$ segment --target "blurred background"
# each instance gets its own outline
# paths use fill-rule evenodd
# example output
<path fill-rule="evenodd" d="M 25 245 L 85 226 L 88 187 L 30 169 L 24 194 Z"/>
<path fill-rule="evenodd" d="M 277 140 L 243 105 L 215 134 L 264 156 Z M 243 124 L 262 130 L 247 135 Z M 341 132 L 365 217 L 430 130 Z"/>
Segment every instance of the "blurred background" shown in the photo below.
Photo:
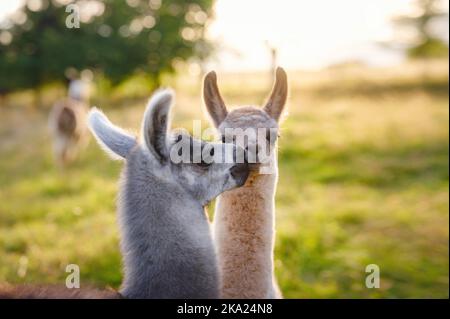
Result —
<path fill-rule="evenodd" d="M 448 2 L 437 0 L 345 0 L 338 1 L 201 0 L 19 0 L 0 2 L 0 283 L 64 283 L 66 264 L 79 264 L 82 283 L 118 287 L 122 279 L 115 211 L 115 201 L 120 163 L 108 160 L 93 140 L 64 171 L 56 167 L 52 155 L 52 139 L 47 127 L 48 115 L 54 103 L 66 96 L 69 82 L 75 77 L 84 79 L 90 86 L 90 104 L 105 110 L 116 124 L 137 130 L 148 96 L 159 86 L 173 86 L 178 94 L 174 110 L 174 126 L 191 130 L 194 119 L 207 120 L 201 99 L 201 80 L 204 73 L 214 68 L 219 74 L 219 85 L 227 105 L 261 104 L 270 91 L 274 66 L 281 65 L 287 69 L 290 82 L 289 116 L 282 126 L 279 154 L 280 176 L 277 197 L 277 232 L 275 258 L 276 272 L 282 290 L 286 298 L 449 298 L 449 177 Z M 368 290 L 365 285 L 365 266 L 377 263 L 381 272 L 381 288 Z"/>

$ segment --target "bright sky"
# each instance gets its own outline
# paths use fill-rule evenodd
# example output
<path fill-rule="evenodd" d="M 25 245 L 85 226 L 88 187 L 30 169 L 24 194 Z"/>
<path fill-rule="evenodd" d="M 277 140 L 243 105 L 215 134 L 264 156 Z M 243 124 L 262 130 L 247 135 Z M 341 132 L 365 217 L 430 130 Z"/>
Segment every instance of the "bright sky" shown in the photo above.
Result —
<path fill-rule="evenodd" d="M 2 19 L 9 14 L 13 12 L 22 4 L 23 0 L 4 0 L 0 1 L 0 19 Z"/>
<path fill-rule="evenodd" d="M 411 10 L 411 0 L 260 0 L 218 0 L 216 4 L 216 20 L 211 27 L 210 36 L 229 49 L 220 52 L 218 68 L 227 69 L 267 69 L 270 64 L 270 56 L 266 41 L 279 49 L 279 64 L 289 68 L 315 69 L 334 63 L 349 60 L 361 60 L 374 65 L 388 65 L 398 63 L 402 58 L 401 54 L 382 49 L 376 42 L 389 39 L 392 33 L 389 17 Z M 448 1 L 445 2 L 448 11 Z M 238 55 L 232 53 L 237 50 Z"/>
<path fill-rule="evenodd" d="M 216 0 L 215 19 L 209 30 L 209 36 L 221 46 L 213 67 L 224 70 L 240 70 L 267 69 L 270 64 L 270 56 L 266 42 L 279 49 L 279 64 L 289 68 L 313 69 L 348 60 L 362 60 L 373 65 L 388 65 L 398 63 L 402 58 L 401 54 L 383 49 L 375 42 L 391 38 L 392 30 L 389 19 L 394 15 L 411 10 L 411 0 L 265 0 Z M 20 4 L 21 0 L 9 1 L 1 0 L 0 5 L 0 18 L 12 11 Z M 444 1 L 447 11 L 449 2 Z M 448 39 L 448 25 L 446 31 Z"/>

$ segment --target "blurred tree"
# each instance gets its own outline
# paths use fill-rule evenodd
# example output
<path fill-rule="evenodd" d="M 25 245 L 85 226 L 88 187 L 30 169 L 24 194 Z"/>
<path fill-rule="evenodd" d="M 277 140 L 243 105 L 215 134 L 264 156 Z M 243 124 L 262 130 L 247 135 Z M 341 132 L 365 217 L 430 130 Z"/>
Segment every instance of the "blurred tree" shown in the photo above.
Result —
<path fill-rule="evenodd" d="M 27 0 L 20 9 L 0 25 L 0 93 L 29 88 L 38 88 L 45 83 L 65 80 L 64 74 L 69 69 L 83 70 L 89 69 L 102 73 L 115 85 L 136 72 L 140 72 L 150 75 L 155 85 L 159 84 L 161 74 L 173 72 L 175 63 L 193 58 L 201 60 L 210 54 L 211 46 L 204 38 L 204 30 L 211 12 L 213 0 L 51 0 Z M 79 28 L 70 27 L 78 16 L 80 20 Z"/>
<path fill-rule="evenodd" d="M 394 25 L 397 26 L 399 31 L 403 32 L 396 42 L 401 44 L 407 51 L 408 56 L 412 58 L 425 58 L 442 57 L 448 55 L 448 47 L 446 43 L 442 38 L 442 32 L 448 25 L 448 14 L 442 9 L 442 0 L 415 0 L 413 4 L 415 8 L 414 12 L 409 15 L 404 15 L 393 18 Z"/>

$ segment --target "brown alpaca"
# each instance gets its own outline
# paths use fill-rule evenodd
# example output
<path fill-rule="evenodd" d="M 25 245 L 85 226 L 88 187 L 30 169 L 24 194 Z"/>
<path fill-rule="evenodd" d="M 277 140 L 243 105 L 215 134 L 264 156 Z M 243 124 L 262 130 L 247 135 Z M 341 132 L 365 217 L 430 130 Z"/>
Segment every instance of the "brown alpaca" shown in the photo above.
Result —
<path fill-rule="evenodd" d="M 287 98 L 287 75 L 281 67 L 276 70 L 276 82 L 271 95 L 264 108 L 254 107 L 241 107 L 228 112 L 217 86 L 216 74 L 212 72 L 207 75 L 204 82 L 204 98 L 207 109 L 216 127 L 221 134 L 224 141 L 233 139 L 237 136 L 229 136 L 230 129 L 241 129 L 246 131 L 246 140 L 236 138 L 237 144 L 242 147 L 248 148 L 249 157 L 253 149 L 256 156 L 258 170 L 253 171 L 243 187 L 223 193 L 217 200 L 214 223 L 215 240 L 218 256 L 221 275 L 221 294 L 223 298 L 281 298 L 281 294 L 275 279 L 273 266 L 275 199 L 276 186 L 278 178 L 276 138 L 278 134 L 278 123 Z M 270 150 L 266 162 L 262 163 L 258 158 L 258 151 L 262 149 Z M 265 129 L 267 138 L 258 138 L 256 131 L 261 128 Z"/>

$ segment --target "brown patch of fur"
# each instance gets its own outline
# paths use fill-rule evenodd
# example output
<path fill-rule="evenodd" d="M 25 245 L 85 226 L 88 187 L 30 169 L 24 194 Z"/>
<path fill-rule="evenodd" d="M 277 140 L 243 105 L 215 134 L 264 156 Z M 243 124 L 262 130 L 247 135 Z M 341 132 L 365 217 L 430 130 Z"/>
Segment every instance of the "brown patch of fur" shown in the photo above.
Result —
<path fill-rule="evenodd" d="M 216 217 L 223 228 L 220 235 L 224 235 L 224 239 L 218 247 L 219 262 L 222 274 L 222 298 L 274 298 L 271 293 L 273 280 L 272 276 L 273 268 L 272 260 L 267 260 L 267 256 L 273 256 L 273 216 L 270 215 L 273 210 L 273 203 L 261 189 L 274 176 L 262 175 L 252 172 L 244 186 L 238 189 L 221 194 L 220 204 L 227 208 L 219 212 Z"/>
<path fill-rule="evenodd" d="M 74 111 L 70 108 L 64 105 L 57 119 L 58 130 L 63 134 L 67 135 L 71 135 L 75 132 L 77 123 L 76 120 L 76 116 Z"/>
<path fill-rule="evenodd" d="M 54 106 L 50 114 L 49 121 L 51 132 L 53 136 L 54 150 L 54 156 L 59 166 L 63 167 L 76 158 L 78 151 L 87 144 L 88 138 L 86 121 L 87 107 L 83 102 L 77 101 L 69 98 L 60 101 Z"/>

